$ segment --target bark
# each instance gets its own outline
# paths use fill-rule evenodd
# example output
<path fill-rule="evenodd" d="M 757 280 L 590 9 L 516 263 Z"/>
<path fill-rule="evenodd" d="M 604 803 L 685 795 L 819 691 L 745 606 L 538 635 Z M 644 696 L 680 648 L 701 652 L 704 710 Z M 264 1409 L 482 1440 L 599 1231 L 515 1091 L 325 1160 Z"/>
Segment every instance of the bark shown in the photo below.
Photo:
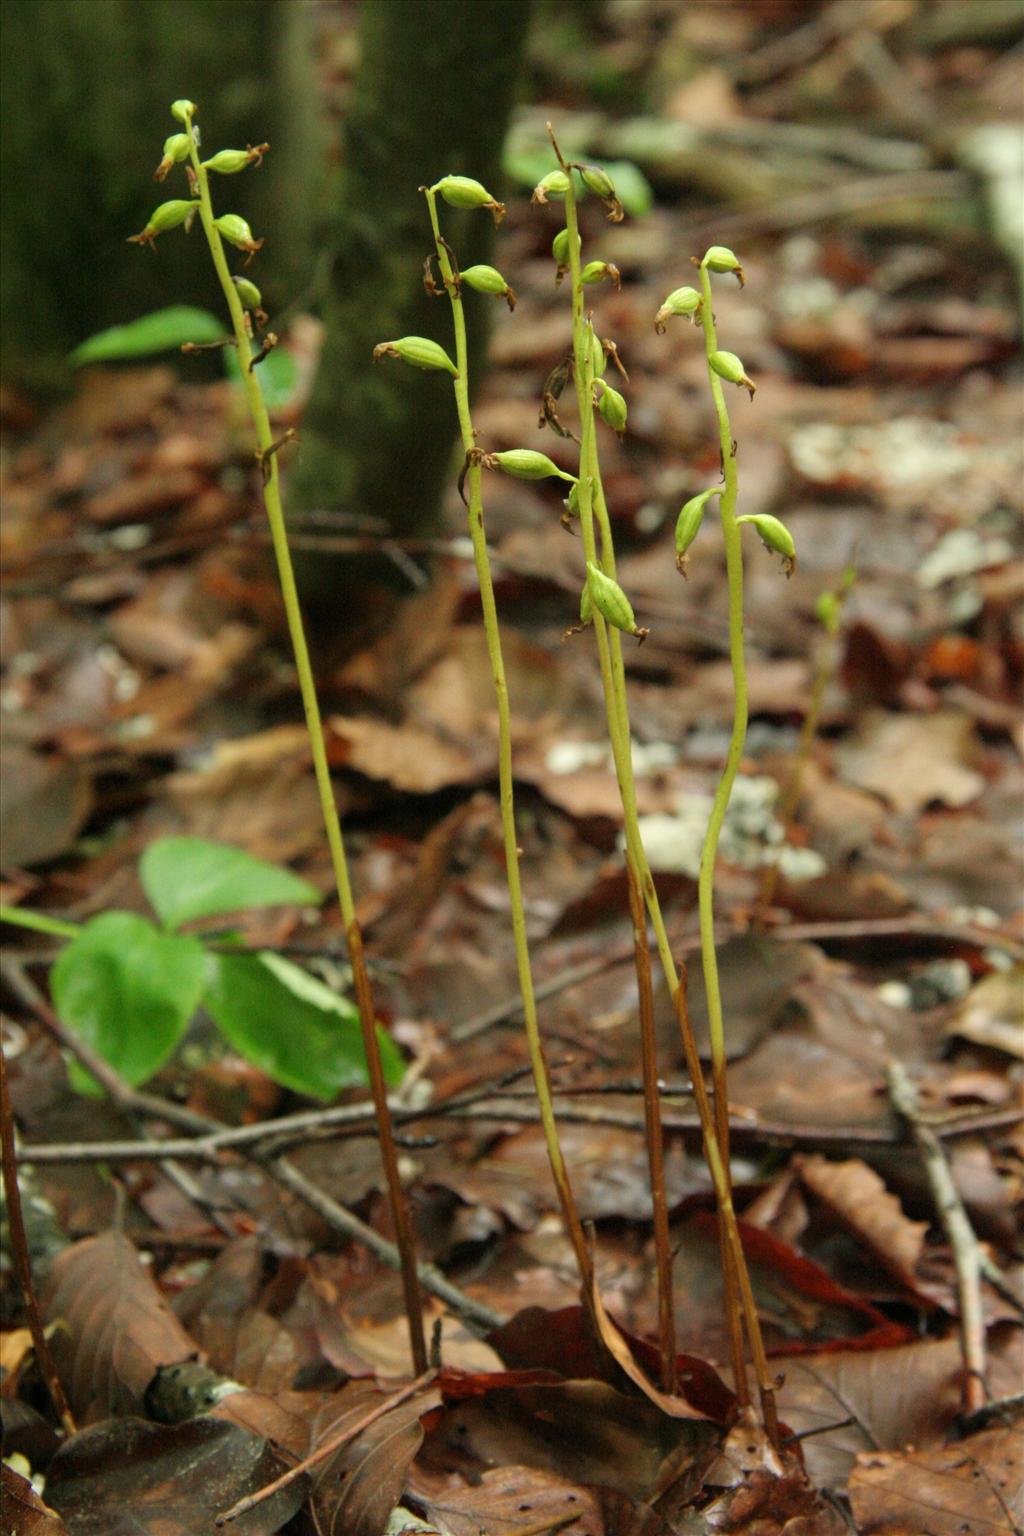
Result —
<path fill-rule="evenodd" d="M 339 197 L 333 269 L 325 313 L 325 346 L 287 491 L 290 507 L 383 517 L 395 534 L 424 533 L 436 522 L 443 482 L 451 474 L 456 418 L 448 377 L 420 372 L 394 361 L 377 366 L 370 361 L 375 343 L 409 334 L 430 336 L 451 349 L 448 303 L 427 299 L 419 277 L 432 243 L 420 186 L 451 172 L 474 176 L 501 198 L 500 156 L 514 94 L 530 7 L 528 0 L 364 0 L 360 28 L 361 62 L 345 126 L 343 179 Z M 461 212 L 445 207 L 445 228 L 463 266 L 490 259 L 493 240 L 491 218 L 485 211 Z M 338 578 L 338 563 L 306 560 L 303 572 L 306 595 L 321 599 Z M 489 301 L 470 294 L 471 361 L 479 364 L 484 350 Z M 363 590 L 383 573 L 357 567 Z"/>

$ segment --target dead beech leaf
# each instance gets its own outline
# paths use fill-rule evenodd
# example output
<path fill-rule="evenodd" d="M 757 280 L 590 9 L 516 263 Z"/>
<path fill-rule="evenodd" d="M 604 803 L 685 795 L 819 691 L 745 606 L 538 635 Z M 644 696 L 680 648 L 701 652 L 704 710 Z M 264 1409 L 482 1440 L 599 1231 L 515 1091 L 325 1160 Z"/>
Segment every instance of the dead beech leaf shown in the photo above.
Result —
<path fill-rule="evenodd" d="M 318 1480 L 314 1500 L 321 1527 L 333 1536 L 380 1536 L 404 1491 L 407 1472 L 423 1441 L 424 1433 L 419 1419 L 422 1403 L 412 1406 L 412 1416 L 402 1412 L 411 1406 L 404 1405 L 371 1426 L 337 1457 L 331 1460 Z M 336 1485 L 339 1478 L 343 1479 L 339 1495 Z"/>
<path fill-rule="evenodd" d="M 54 1330 L 52 1349 L 75 1416 L 82 1423 L 112 1414 L 142 1413 L 146 1391 L 160 1367 L 179 1363 L 196 1357 L 196 1347 L 157 1288 L 129 1239 L 122 1232 L 114 1230 L 75 1244 L 56 1257 L 41 1300 L 47 1320 L 60 1325 Z"/>
<path fill-rule="evenodd" d="M 962 807 L 977 798 L 985 786 L 984 777 L 969 765 L 976 755 L 977 742 L 973 724 L 966 715 L 948 710 L 927 716 L 899 714 L 874 709 L 865 716 L 856 738 L 841 748 L 838 755 L 844 776 L 860 787 L 874 791 L 901 814 L 914 815 L 934 801 L 950 807 Z"/>
<path fill-rule="evenodd" d="M 386 782 L 399 791 L 416 794 L 429 794 L 454 785 L 469 783 L 480 777 L 487 767 L 466 750 L 446 742 L 429 730 L 406 724 L 396 726 L 381 721 L 361 718 L 334 716 L 327 723 L 334 739 L 332 755 L 347 767 L 373 780 Z"/>
<path fill-rule="evenodd" d="M 60 1516 L 41 1499 L 29 1481 L 4 1462 L 0 1466 L 0 1506 L 3 1512 L 3 1536 L 45 1536 L 67 1536 L 67 1529 Z"/>
<path fill-rule="evenodd" d="M 596 1283 L 592 1293 L 594 1316 L 603 1343 L 620 1368 L 648 1399 L 670 1417 L 678 1419 L 708 1419 L 707 1415 L 684 1399 L 664 1392 L 655 1386 L 637 1362 L 627 1341 L 605 1310 Z"/>
<path fill-rule="evenodd" d="M 916 1267 L 922 1251 L 928 1223 L 911 1221 L 904 1213 L 897 1197 L 888 1191 L 879 1175 L 860 1159 L 852 1159 L 839 1163 L 816 1155 L 798 1158 L 798 1169 L 805 1187 L 826 1205 L 861 1242 L 903 1283 L 914 1286 Z"/>
<path fill-rule="evenodd" d="M 266 1441 L 234 1425 L 209 1417 L 200 1417 L 170 1428 L 135 1418 L 113 1419 L 81 1431 L 62 1446 L 47 1469 L 47 1496 L 77 1536 L 194 1536 L 213 1531 L 217 1514 L 272 1481 L 286 1469 Z M 230 1530 L 238 1536 L 273 1536 L 299 1509 L 307 1497 L 308 1480 L 302 1476 L 231 1524 Z"/>
<path fill-rule="evenodd" d="M 93 796 L 90 779 L 76 761 L 55 756 L 46 756 L 14 743 L 3 747 L 0 759 L 4 790 L 0 820 L 0 837 L 5 865 L 13 867 L 44 863 L 65 852 L 71 846 L 92 810 Z"/>
<path fill-rule="evenodd" d="M 554 1474 L 531 1467 L 513 1465 L 487 1470 L 475 1485 L 448 1490 L 434 1498 L 422 1499 L 429 1516 L 453 1536 L 477 1536 L 484 1530 L 491 1536 L 512 1536 L 527 1526 L 546 1531 L 560 1530 L 563 1536 L 604 1536 L 606 1528 L 593 1493 Z"/>
<path fill-rule="evenodd" d="M 1018 1059 L 1024 1059 L 1024 968 L 1016 967 L 1013 971 L 1005 972 L 994 971 L 976 984 L 962 1001 L 947 1028 L 947 1033 L 983 1046 L 999 1050 Z"/>
<path fill-rule="evenodd" d="M 1024 1518 L 1024 1441 L 1019 1426 L 992 1428 L 948 1446 L 903 1454 L 865 1453 L 859 1456 L 848 1485 L 851 1503 L 860 1536 L 903 1536 L 904 1532 L 925 1531 L 932 1536 L 1007 1536 L 1021 1529 Z"/>

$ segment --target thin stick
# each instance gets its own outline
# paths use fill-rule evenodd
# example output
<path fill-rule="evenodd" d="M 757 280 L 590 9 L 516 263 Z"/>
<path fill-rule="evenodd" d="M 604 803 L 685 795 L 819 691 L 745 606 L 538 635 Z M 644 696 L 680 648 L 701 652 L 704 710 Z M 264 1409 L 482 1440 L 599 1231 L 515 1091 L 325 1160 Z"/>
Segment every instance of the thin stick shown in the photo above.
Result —
<path fill-rule="evenodd" d="M 274 440 L 258 377 L 252 367 L 253 355 L 241 300 L 230 275 L 219 231 L 215 225 L 207 175 L 201 163 L 189 113 L 186 126 L 190 141 L 190 155 L 200 201 L 199 214 L 232 322 L 242 377 L 265 471 L 264 499 L 310 741 L 316 782 L 348 948 L 375 1111 L 390 1212 L 401 1261 L 403 1292 L 414 1367 L 418 1374 L 426 1368 L 427 1357 L 411 1221 L 399 1173 L 369 976 L 357 917 L 342 832 L 330 776 L 315 682 L 310 661 L 281 500 L 278 455 L 270 453 Z"/>
<path fill-rule="evenodd" d="M 954 1180 L 945 1152 L 937 1136 L 921 1115 L 916 1089 L 902 1064 L 893 1060 L 886 1069 L 890 1094 L 894 1106 L 910 1127 L 920 1152 L 940 1219 L 952 1250 L 957 1280 L 961 1340 L 964 1363 L 963 1412 L 968 1415 L 979 1412 L 986 1404 L 986 1343 L 981 1291 L 982 1253 Z"/>
<path fill-rule="evenodd" d="M 5 1053 L 0 1048 L 0 1152 L 2 1156 L 2 1180 L 6 1200 L 11 1249 L 26 1308 L 35 1355 L 55 1409 L 67 1436 L 75 1434 L 77 1427 L 48 1345 L 34 1287 L 18 1179 L 13 1117 L 9 1095 Z"/>
<path fill-rule="evenodd" d="M 25 1002 L 55 1037 L 98 1081 L 115 1104 L 127 1111 L 141 1113 L 199 1133 L 231 1136 L 239 1128 L 225 1129 L 219 1122 L 131 1087 L 117 1072 L 59 1020 L 26 977 L 22 976 L 10 959 L 4 960 L 4 971 Z M 401 1255 L 397 1247 L 314 1185 L 286 1158 L 240 1144 L 238 1150 L 317 1213 L 333 1230 L 358 1243 L 393 1270 L 401 1272 Z M 421 1263 L 416 1271 L 424 1289 L 442 1301 L 467 1322 L 485 1331 L 502 1325 L 508 1318 L 466 1295 L 434 1266 Z M 158 1160 L 163 1143 L 154 1142 L 149 1156 Z M 185 1148 L 179 1148 L 181 1155 L 187 1155 Z"/>
<path fill-rule="evenodd" d="M 220 1528 L 264 1502 L 324 1461 L 392 1410 L 399 1406 L 432 1381 L 436 1373 L 431 1368 L 387 1398 L 354 1423 L 326 1439 L 315 1451 L 273 1481 L 253 1494 L 244 1497 L 215 1518 L 215 1525 Z"/>
<path fill-rule="evenodd" d="M 657 1065 L 650 955 L 647 938 L 645 907 L 632 858 L 627 863 L 631 915 L 634 929 L 635 962 L 637 975 L 644 1099 L 644 1124 L 650 1175 L 658 1299 L 659 1339 L 662 1390 L 674 1394 L 677 1387 L 676 1355 L 671 1252 L 663 1151 L 663 1134 Z"/>
<path fill-rule="evenodd" d="M 514 943 L 527 1042 L 548 1157 L 564 1221 L 580 1269 L 583 1297 L 589 1302 L 593 1284 L 593 1263 L 583 1230 L 559 1140 L 548 1065 L 539 1026 L 527 934 L 515 818 L 510 709 L 500 633 L 484 523 L 480 463 L 474 452 L 476 441 L 469 404 L 467 339 L 463 307 L 446 243 L 440 234 L 435 193 L 429 188 L 424 188 L 441 273 L 450 299 L 455 333 L 457 374 L 453 381 L 461 435 L 468 462 L 468 516 L 497 708 L 499 735 L 499 794 Z"/>

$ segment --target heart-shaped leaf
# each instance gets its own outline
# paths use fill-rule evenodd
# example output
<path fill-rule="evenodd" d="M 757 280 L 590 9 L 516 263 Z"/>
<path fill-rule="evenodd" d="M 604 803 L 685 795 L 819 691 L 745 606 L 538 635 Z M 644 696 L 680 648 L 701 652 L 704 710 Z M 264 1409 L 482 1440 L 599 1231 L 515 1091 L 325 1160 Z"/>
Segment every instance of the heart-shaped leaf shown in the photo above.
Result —
<path fill-rule="evenodd" d="M 266 951 L 255 955 L 211 954 L 207 956 L 207 986 L 203 1003 L 234 1049 L 282 1085 L 316 1098 L 329 1099 L 343 1087 L 365 1082 L 367 1074 L 358 1013 L 353 1004 L 289 961 Z M 401 1080 L 401 1058 L 390 1037 L 378 1029 L 385 1074 L 391 1083 Z"/>
<path fill-rule="evenodd" d="M 163 924 L 170 929 L 200 919 L 259 907 L 289 904 L 311 905 L 321 903 L 322 895 L 315 886 L 282 868 L 252 856 L 236 847 L 193 837 L 170 837 L 157 840 L 144 851 L 140 863 L 140 877 L 147 896 Z"/>
<path fill-rule="evenodd" d="M 205 976 L 204 951 L 196 938 L 161 933 L 151 922 L 132 913 L 113 911 L 90 920 L 60 954 L 51 973 L 51 989 L 56 1010 L 63 1021 L 83 1037 L 132 1086 L 152 1076 L 171 1056 L 199 1003 Z M 74 1086 L 82 1092 L 96 1092 L 93 1079 L 75 1064 L 70 1071 Z"/>

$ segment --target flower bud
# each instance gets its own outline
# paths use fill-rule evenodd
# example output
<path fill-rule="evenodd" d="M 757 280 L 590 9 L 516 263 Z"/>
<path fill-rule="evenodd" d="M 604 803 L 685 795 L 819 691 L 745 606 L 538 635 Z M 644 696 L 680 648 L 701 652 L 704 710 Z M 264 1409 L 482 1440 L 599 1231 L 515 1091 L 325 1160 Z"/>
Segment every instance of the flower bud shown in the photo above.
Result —
<path fill-rule="evenodd" d="M 129 237 L 129 243 L 149 244 L 153 245 L 158 235 L 181 225 L 189 226 L 199 206 L 198 201 L 179 199 L 173 199 L 160 204 L 152 213 L 146 226 L 139 234 Z"/>
<path fill-rule="evenodd" d="M 171 115 L 180 122 L 187 125 L 189 118 L 197 113 L 198 109 L 196 104 L 186 99 L 179 99 L 172 102 L 170 109 Z"/>
<path fill-rule="evenodd" d="M 154 179 L 163 182 L 173 166 L 186 160 L 189 155 L 191 144 L 190 136 L 185 133 L 177 133 L 168 137 L 164 142 L 162 158 L 154 174 Z"/>
<path fill-rule="evenodd" d="M 618 291 L 621 287 L 621 274 L 619 269 L 615 264 L 597 260 L 593 260 L 585 265 L 582 270 L 580 276 L 582 284 L 587 285 L 596 284 L 606 279 L 610 279 Z"/>
<path fill-rule="evenodd" d="M 676 564 L 680 573 L 685 577 L 689 550 L 703 522 L 707 502 L 712 496 L 722 494 L 715 487 L 700 493 L 686 502 L 681 509 L 677 520 L 675 532 Z"/>
<path fill-rule="evenodd" d="M 449 205 L 464 209 L 489 208 L 494 218 L 495 224 L 499 224 L 505 215 L 505 206 L 494 198 L 480 182 L 472 178 L 455 175 L 448 175 L 441 179 L 431 190 L 440 194 Z"/>
<path fill-rule="evenodd" d="M 598 413 L 606 423 L 621 436 L 625 432 L 627 417 L 627 403 L 623 395 L 602 380 L 596 382 L 599 393 L 597 404 Z"/>
<path fill-rule="evenodd" d="M 753 525 L 766 548 L 781 555 L 786 576 L 791 576 L 796 567 L 796 555 L 794 541 L 789 531 L 779 519 L 769 514 L 754 514 L 737 518 L 737 524 L 749 523 Z"/>
<path fill-rule="evenodd" d="M 239 249 L 252 253 L 258 251 L 264 243 L 263 239 L 255 240 L 250 227 L 246 220 L 237 214 L 229 213 L 220 216 L 214 220 L 214 226 L 224 238 Z"/>
<path fill-rule="evenodd" d="M 694 317 L 699 309 L 702 301 L 701 296 L 695 289 L 689 286 L 684 286 L 673 291 L 662 304 L 655 317 L 655 329 L 661 335 L 665 330 L 665 321 L 672 316 L 685 316 Z"/>
<path fill-rule="evenodd" d="M 378 362 L 385 356 L 396 357 L 415 367 L 427 370 L 441 370 L 449 372 L 453 377 L 458 377 L 457 368 L 444 349 L 436 342 L 426 338 L 412 336 L 378 344 L 373 350 L 373 361 Z"/>
<path fill-rule="evenodd" d="M 513 477 L 526 480 L 539 480 L 554 476 L 575 484 L 575 477 L 569 473 L 560 469 L 547 455 L 535 450 L 521 448 L 499 452 L 488 456 L 486 460 L 488 467 L 496 467 Z"/>
<path fill-rule="evenodd" d="M 499 271 L 492 266 L 481 264 L 463 270 L 460 275 L 463 282 L 467 283 L 470 288 L 478 292 L 505 298 L 511 311 L 515 306 L 516 298 L 515 293 Z"/>
<path fill-rule="evenodd" d="M 257 310 L 262 307 L 262 296 L 258 287 L 248 279 L 240 275 L 234 275 L 232 279 L 235 285 L 242 303 L 246 309 Z"/>
<path fill-rule="evenodd" d="M 816 616 L 828 635 L 833 636 L 838 630 L 841 611 L 841 601 L 834 591 L 825 591 L 820 594 L 815 603 L 815 612 Z"/>
<path fill-rule="evenodd" d="M 597 564 L 587 561 L 587 582 L 593 607 L 613 627 L 637 637 L 642 642 L 649 632 L 637 626 L 631 605 L 625 593 L 616 581 L 605 574 Z"/>
<path fill-rule="evenodd" d="M 551 197 L 563 199 L 570 189 L 570 180 L 567 173 L 559 169 L 549 172 L 535 187 L 530 201 L 536 205 L 547 204 Z"/>
<path fill-rule="evenodd" d="M 738 259 L 730 249 L 723 246 L 712 246 L 706 252 L 701 264 L 716 273 L 735 273 L 742 288 L 745 280 L 742 267 Z"/>
<path fill-rule="evenodd" d="M 222 150 L 202 163 L 205 169 L 220 174 L 237 174 L 253 163 L 262 164 L 263 155 L 269 150 L 269 143 L 256 146 L 247 146 L 246 150 L 230 149 Z"/>
<path fill-rule="evenodd" d="M 747 388 L 752 399 L 756 390 L 756 386 L 746 373 L 742 361 L 736 354 L 726 351 L 716 351 L 709 356 L 709 364 L 713 372 L 727 381 Z"/>
<path fill-rule="evenodd" d="M 601 166 L 590 164 L 579 164 L 577 168 L 586 187 L 600 197 L 604 203 L 612 222 L 621 222 L 624 216 L 624 210 L 616 194 L 613 182 L 605 169 Z"/>
<path fill-rule="evenodd" d="M 579 483 L 577 479 L 572 485 L 569 494 L 564 503 L 566 511 L 564 521 L 569 522 L 580 517 L 579 499 Z"/>

